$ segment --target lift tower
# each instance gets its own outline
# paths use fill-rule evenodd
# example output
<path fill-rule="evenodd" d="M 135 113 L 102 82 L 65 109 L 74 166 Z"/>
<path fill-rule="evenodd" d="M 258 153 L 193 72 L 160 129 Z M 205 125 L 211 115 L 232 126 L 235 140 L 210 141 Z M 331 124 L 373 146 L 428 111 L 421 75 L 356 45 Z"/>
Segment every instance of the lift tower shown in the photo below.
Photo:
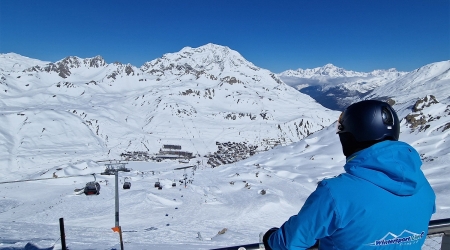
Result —
<path fill-rule="evenodd" d="M 129 163 L 122 163 L 118 162 L 120 163 L 111 163 L 105 164 L 106 168 L 104 172 L 100 173 L 103 175 L 115 175 L 115 225 L 116 226 L 111 229 L 115 232 L 119 232 L 121 245 L 121 249 L 123 250 L 123 246 L 122 235 L 121 229 L 119 225 L 119 205 L 118 184 L 118 172 L 122 171 L 125 172 L 129 172 L 131 171 L 124 166 Z"/>

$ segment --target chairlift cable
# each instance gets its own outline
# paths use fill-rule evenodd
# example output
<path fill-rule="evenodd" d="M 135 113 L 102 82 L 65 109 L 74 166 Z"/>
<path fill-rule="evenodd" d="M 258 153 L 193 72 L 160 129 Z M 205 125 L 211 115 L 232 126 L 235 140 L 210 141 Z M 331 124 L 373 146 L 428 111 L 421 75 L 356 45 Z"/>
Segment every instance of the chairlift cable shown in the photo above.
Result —
<path fill-rule="evenodd" d="M 59 176 L 55 178 L 55 177 L 42 178 L 34 179 L 26 179 L 22 180 L 10 181 L 0 182 L 0 184 L 16 183 L 23 182 L 35 181 L 46 180 L 54 179 L 67 178 L 76 177 L 85 176 L 94 175 L 95 178 L 95 173 L 92 174 L 77 175 L 65 176 Z"/>

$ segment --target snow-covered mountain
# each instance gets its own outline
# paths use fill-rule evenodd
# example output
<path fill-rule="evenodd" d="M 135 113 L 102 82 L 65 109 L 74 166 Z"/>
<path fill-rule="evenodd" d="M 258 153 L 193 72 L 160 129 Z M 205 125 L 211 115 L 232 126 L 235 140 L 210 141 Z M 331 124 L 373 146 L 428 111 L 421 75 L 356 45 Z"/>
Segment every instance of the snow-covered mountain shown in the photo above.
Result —
<path fill-rule="evenodd" d="M 7 53 L 5 54 L 0 54 L 0 71 L 4 71 L 8 72 L 13 71 L 22 71 L 30 67 L 36 66 L 39 65 L 39 66 L 47 64 L 48 62 L 30 58 L 14 53 Z"/>
<path fill-rule="evenodd" d="M 427 95 L 434 95 L 439 100 L 443 101 L 450 98 L 449 94 L 450 90 L 450 60 L 446 61 L 438 62 L 425 65 L 413 71 L 396 78 L 387 84 L 385 84 L 375 89 L 365 97 L 368 98 L 394 97 L 395 101 L 402 103 L 415 98 L 422 98 Z"/>
<path fill-rule="evenodd" d="M 21 248 L 28 242 L 44 247 L 54 246 L 61 250 L 58 219 L 64 217 L 66 241 L 70 249 L 119 249 L 119 236 L 111 230 L 115 221 L 115 195 L 114 176 L 100 175 L 94 176 L 102 188 L 99 196 L 78 195 L 78 190 L 94 178 L 90 174 L 103 172 L 106 164 L 100 160 L 123 158 L 123 153 L 139 151 L 134 157 L 163 152 L 163 144 L 181 146 L 182 150 L 193 152 L 197 158 L 187 161 L 126 161 L 131 172 L 120 172 L 120 186 L 126 180 L 132 183 L 131 190 L 120 189 L 120 222 L 126 249 L 207 249 L 258 242 L 258 234 L 272 227 L 277 227 L 300 209 L 318 181 L 342 173 L 345 161 L 335 129 L 335 120 L 339 113 L 322 107 L 311 98 L 284 84 L 278 76 L 247 61 L 237 52 L 222 46 L 209 44 L 198 48 L 187 48 L 148 62 L 139 67 L 117 63 L 108 64 L 100 56 L 89 58 L 68 57 L 53 63 L 35 61 L 35 65 L 18 70 L 5 60 L 0 60 L 0 158 L 2 185 L 0 191 L 0 247 Z M 450 163 L 450 102 L 449 77 L 450 61 L 426 65 L 412 72 L 391 76 L 389 72 L 373 72 L 390 79 L 363 96 L 390 102 L 397 111 L 401 121 L 400 139 L 417 148 L 423 163 L 422 169 L 437 195 L 435 219 L 449 218 L 450 204 L 449 194 Z M 422 249 L 434 249 L 436 238 L 430 238 Z M 327 82 L 341 81 L 334 70 Z M 214 162 L 223 160 L 217 168 L 207 162 L 212 158 Z M 156 181 L 160 182 L 164 189 L 153 188 Z"/>
<path fill-rule="evenodd" d="M 278 75 L 281 79 L 289 85 L 296 88 L 301 92 L 309 95 L 325 107 L 336 110 L 341 110 L 358 99 L 362 98 L 375 89 L 406 74 L 408 72 L 400 72 L 393 68 L 386 70 L 375 70 L 371 72 L 358 72 L 346 70 L 342 68 L 337 67 L 332 64 L 327 64 L 324 66 L 311 69 L 306 69 L 288 70 L 283 72 Z"/>
<path fill-rule="evenodd" d="M 300 68 L 296 70 L 288 70 L 281 73 L 280 72 L 280 76 L 287 77 L 309 78 L 317 79 L 322 78 L 331 78 L 354 77 L 366 77 L 371 73 L 364 73 L 347 70 L 337 67 L 330 63 L 321 67 L 317 67 L 312 69 L 302 69 Z"/>
<path fill-rule="evenodd" d="M 0 161 L 13 172 L 26 169 L 33 171 L 57 164 L 89 158 L 95 160 L 120 159 L 127 152 L 145 152 L 151 155 L 157 154 L 164 145 L 180 145 L 182 149 L 195 155 L 211 158 L 219 152 L 221 143 L 236 143 L 247 149 L 239 158 L 248 157 L 252 150 L 265 150 L 279 144 L 288 144 L 300 140 L 306 136 L 331 124 L 339 113 L 324 108 L 307 95 L 302 94 L 283 83 L 276 75 L 247 61 L 237 52 L 223 46 L 208 44 L 198 48 L 185 48 L 179 52 L 169 54 L 146 63 L 141 67 L 116 63 L 108 64 L 99 56 L 83 59 L 71 56 L 54 63 L 36 65 L 20 71 L 5 66 L 1 73 L 0 88 L 1 129 L 0 135 L 3 141 Z M 214 165 L 237 161 L 231 154 L 225 161 L 216 160 Z M 0 62 L 1 67 L 7 63 Z"/>

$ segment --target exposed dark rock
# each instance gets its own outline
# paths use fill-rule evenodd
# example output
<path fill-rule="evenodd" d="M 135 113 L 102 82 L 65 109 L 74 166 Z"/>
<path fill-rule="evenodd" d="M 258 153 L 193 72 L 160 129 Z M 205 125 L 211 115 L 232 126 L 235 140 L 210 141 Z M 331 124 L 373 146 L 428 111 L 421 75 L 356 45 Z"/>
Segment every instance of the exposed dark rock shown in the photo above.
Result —
<path fill-rule="evenodd" d="M 427 122 L 425 118 L 419 114 L 410 114 L 405 117 L 406 121 L 410 124 L 410 128 L 414 129 L 425 124 Z"/>
<path fill-rule="evenodd" d="M 439 103 L 433 95 L 429 95 L 422 99 L 417 100 L 413 108 L 413 112 L 417 112 L 423 110 L 424 107 L 429 107 L 433 104 Z"/>

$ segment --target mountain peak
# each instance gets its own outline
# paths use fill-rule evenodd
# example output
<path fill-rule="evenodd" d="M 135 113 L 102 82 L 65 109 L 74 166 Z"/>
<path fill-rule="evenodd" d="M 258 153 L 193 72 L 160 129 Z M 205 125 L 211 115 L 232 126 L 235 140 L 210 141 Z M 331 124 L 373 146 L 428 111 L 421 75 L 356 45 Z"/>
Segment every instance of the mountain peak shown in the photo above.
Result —
<path fill-rule="evenodd" d="M 339 68 L 337 67 L 331 63 L 328 63 L 321 68 Z"/>
<path fill-rule="evenodd" d="M 65 67 L 72 68 L 79 68 L 81 65 L 81 61 L 82 59 L 76 56 L 68 56 L 63 59 L 55 63 L 58 65 L 64 65 Z"/>
<path fill-rule="evenodd" d="M 239 68 L 243 67 L 252 69 L 253 70 L 258 70 L 260 69 L 244 58 L 238 52 L 233 50 L 228 47 L 210 43 L 196 48 L 189 47 L 185 47 L 178 52 L 164 54 L 163 57 L 145 63 L 141 68 L 142 71 L 147 72 L 161 74 L 161 72 L 170 69 L 174 74 L 178 74 L 186 69 L 200 72 L 207 71 L 216 75 L 226 71 L 235 71 Z"/>
<path fill-rule="evenodd" d="M 349 72 L 354 72 L 352 71 L 346 71 L 345 69 L 341 68 L 338 67 L 330 63 L 329 63 L 324 66 L 319 68 L 316 68 L 316 74 L 327 76 L 335 76 L 333 77 L 340 76 L 347 76 Z"/>
<path fill-rule="evenodd" d="M 310 69 L 302 69 L 300 68 L 296 70 L 290 70 L 280 73 L 280 76 L 292 76 L 302 78 L 307 78 L 328 77 L 338 78 L 341 77 L 346 77 L 363 76 L 367 74 L 353 71 L 346 70 L 342 68 L 336 66 L 330 63 L 328 63 L 322 67 L 318 67 Z"/>
<path fill-rule="evenodd" d="M 387 70 L 375 70 L 369 73 L 353 71 L 338 67 L 330 63 L 328 63 L 323 66 L 310 69 L 302 69 L 300 68 L 296 70 L 288 70 L 278 74 L 282 77 L 287 77 L 308 78 L 312 79 L 317 78 L 339 78 L 360 77 L 387 76 L 385 77 L 396 76 L 400 76 L 406 74 L 406 72 L 398 72 L 395 68 L 391 68 Z"/>
<path fill-rule="evenodd" d="M 107 65 L 106 64 L 106 63 L 102 56 L 98 55 L 94 57 L 82 59 L 76 56 L 69 56 L 61 60 L 56 63 L 58 65 L 63 65 L 68 68 L 79 68 L 83 66 L 88 68 L 91 67 L 96 68 Z"/>
<path fill-rule="evenodd" d="M 100 68 L 98 67 L 105 66 L 106 64 L 106 63 L 102 56 L 98 55 L 92 58 L 87 58 L 83 60 L 83 61 L 85 65 L 89 65 L 89 67 Z"/>
<path fill-rule="evenodd" d="M 188 52 L 188 53 L 193 51 L 198 53 L 199 52 L 209 51 L 213 53 L 219 51 L 220 51 L 225 54 L 228 54 L 231 50 L 229 47 L 215 44 L 211 43 L 207 43 L 209 44 L 206 44 L 196 48 L 193 48 L 188 46 L 183 48 L 179 53 L 183 53 Z"/>

